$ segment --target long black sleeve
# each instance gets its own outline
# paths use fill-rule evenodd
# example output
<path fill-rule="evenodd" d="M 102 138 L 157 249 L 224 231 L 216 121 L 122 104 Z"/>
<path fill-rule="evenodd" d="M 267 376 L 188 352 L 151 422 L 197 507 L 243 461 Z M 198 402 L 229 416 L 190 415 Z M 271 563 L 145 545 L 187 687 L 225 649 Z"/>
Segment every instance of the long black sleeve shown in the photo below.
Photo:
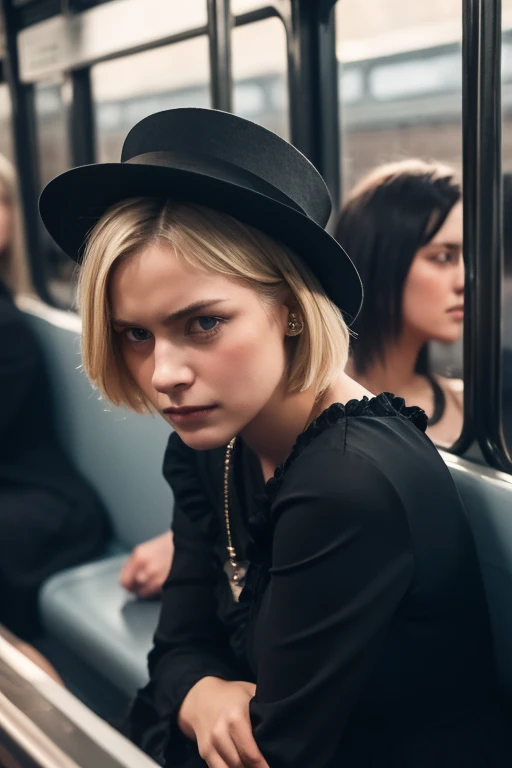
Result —
<path fill-rule="evenodd" d="M 354 705 L 364 688 L 369 673 L 382 645 L 389 624 L 410 583 L 412 575 L 412 553 L 406 513 L 394 487 L 377 467 L 358 455 L 315 448 L 297 459 L 287 474 L 272 512 L 276 521 L 268 607 L 259 640 L 259 663 L 256 696 L 251 703 L 251 715 L 256 740 L 271 768 L 320 768 L 330 765 Z"/>
<path fill-rule="evenodd" d="M 149 656 L 150 684 L 139 695 L 131 715 L 132 737 L 146 751 L 158 760 L 168 747 L 175 752 L 184 748 L 185 737 L 178 730 L 176 723 L 179 708 L 190 689 L 203 677 L 213 676 L 228 680 L 237 679 L 236 665 L 225 630 L 218 618 L 215 594 L 218 572 L 214 564 L 214 516 L 197 473 L 195 452 L 185 445 L 174 432 L 170 438 L 164 464 L 164 473 L 172 488 L 175 499 L 173 526 L 175 552 L 170 575 L 164 586 L 162 609 L 154 640 L 154 647 Z"/>

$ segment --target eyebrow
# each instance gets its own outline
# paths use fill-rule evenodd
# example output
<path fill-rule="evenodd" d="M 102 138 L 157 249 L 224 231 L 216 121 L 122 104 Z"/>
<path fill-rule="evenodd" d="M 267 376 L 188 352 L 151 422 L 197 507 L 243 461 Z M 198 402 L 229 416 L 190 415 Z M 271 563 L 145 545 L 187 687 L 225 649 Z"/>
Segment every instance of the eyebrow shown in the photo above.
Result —
<path fill-rule="evenodd" d="M 188 317 L 213 305 L 225 302 L 225 299 L 208 299 L 191 304 L 169 315 L 163 320 L 163 324 L 167 325 L 171 323 Z M 120 319 L 113 318 L 111 321 L 113 325 L 118 325 L 122 327 L 134 327 L 138 324 L 136 323 Z"/>
<path fill-rule="evenodd" d="M 461 243 L 439 242 L 432 241 L 429 243 L 427 243 L 427 248 L 428 246 L 437 247 L 442 247 L 450 249 L 459 249 L 463 248 Z"/>

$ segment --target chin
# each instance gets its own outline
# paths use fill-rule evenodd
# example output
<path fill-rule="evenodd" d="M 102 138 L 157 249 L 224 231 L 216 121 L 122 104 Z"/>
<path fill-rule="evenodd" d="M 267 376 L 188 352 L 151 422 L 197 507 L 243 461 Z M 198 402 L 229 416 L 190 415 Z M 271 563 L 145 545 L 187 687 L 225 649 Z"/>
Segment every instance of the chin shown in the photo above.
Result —
<path fill-rule="evenodd" d="M 217 448 L 226 446 L 234 435 L 223 430 L 206 430 L 208 429 L 193 431 L 175 429 L 182 440 L 190 449 L 201 451 L 212 450 Z"/>

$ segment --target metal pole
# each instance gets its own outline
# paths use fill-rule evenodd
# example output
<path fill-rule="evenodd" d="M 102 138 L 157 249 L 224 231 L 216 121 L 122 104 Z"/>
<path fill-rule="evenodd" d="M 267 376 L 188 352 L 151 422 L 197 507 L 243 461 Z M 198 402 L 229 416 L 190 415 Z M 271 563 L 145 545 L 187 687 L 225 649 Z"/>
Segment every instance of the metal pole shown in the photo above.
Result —
<path fill-rule="evenodd" d="M 42 252 L 41 226 L 37 203 L 40 187 L 35 108 L 34 86 L 21 83 L 19 77 L 19 67 L 17 45 L 17 11 L 12 6 L 12 0 L 2 0 L 2 11 L 4 27 L 6 56 L 5 63 L 12 105 L 12 125 L 14 149 L 23 219 L 28 260 L 30 264 L 32 283 L 43 300 L 51 304 L 55 303 L 47 287 L 47 277 Z"/>
<path fill-rule="evenodd" d="M 231 112 L 233 108 L 231 54 L 231 33 L 232 21 L 230 9 L 230 0 L 208 0 L 208 17 L 210 64 L 211 78 L 210 82 L 211 96 L 211 104 L 213 108 Z"/>
<path fill-rule="evenodd" d="M 338 70 L 337 66 L 334 9 L 335 0 L 319 0 L 315 2 L 308 0 L 291 0 L 288 13 L 283 15 L 287 28 L 291 139 L 293 144 L 309 158 L 322 174 L 330 190 L 334 208 L 338 206 L 340 198 L 340 148 L 338 102 Z"/>
<path fill-rule="evenodd" d="M 498 469 L 510 469 L 511 463 L 504 441 L 501 424 L 501 277 L 503 270 L 502 235 L 501 108 L 501 65 L 502 13 L 501 0 L 464 0 L 463 37 L 463 103 L 464 215 L 464 238 L 468 279 L 467 292 L 467 318 L 465 348 L 466 419 L 473 415 L 475 433 L 485 458 Z"/>
<path fill-rule="evenodd" d="M 74 166 L 94 163 L 96 159 L 95 125 L 90 74 L 90 68 L 74 70 L 71 75 L 72 97 L 70 112 L 70 133 L 72 160 Z"/>

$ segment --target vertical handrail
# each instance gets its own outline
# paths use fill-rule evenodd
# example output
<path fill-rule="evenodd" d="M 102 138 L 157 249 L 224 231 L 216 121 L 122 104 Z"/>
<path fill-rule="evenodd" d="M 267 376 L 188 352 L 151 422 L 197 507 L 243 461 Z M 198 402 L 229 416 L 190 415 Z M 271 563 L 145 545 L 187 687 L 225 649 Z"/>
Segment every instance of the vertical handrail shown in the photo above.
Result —
<path fill-rule="evenodd" d="M 26 246 L 32 282 L 40 297 L 49 304 L 55 304 L 47 286 L 45 266 L 42 257 L 42 249 L 41 226 L 38 209 L 38 194 L 40 187 L 35 108 L 35 99 L 34 86 L 21 83 L 19 77 L 19 66 L 17 44 L 17 13 L 10 0 L 2 0 L 1 6 L 4 28 L 6 58 L 5 62 L 12 107 L 12 125 L 15 162 L 17 168 L 20 202 L 22 211 Z"/>
<path fill-rule="evenodd" d="M 466 394 L 466 416 L 470 418 L 469 407 L 472 412 L 475 434 L 486 460 L 497 469 L 510 470 L 511 462 L 502 433 L 501 371 L 501 278 L 503 270 L 502 235 L 501 108 L 501 65 L 502 9 L 501 0 L 464 0 L 463 35 L 463 82 L 464 238 L 468 278 L 465 365 L 465 381 L 472 386 Z"/>
<path fill-rule="evenodd" d="M 70 110 L 70 131 L 72 166 L 91 164 L 96 161 L 96 135 L 90 72 L 90 68 L 82 68 L 73 71 L 70 76 L 72 89 L 72 96 Z"/>
<path fill-rule="evenodd" d="M 318 169 L 327 182 L 335 209 L 340 200 L 340 147 L 338 101 L 338 74 L 336 54 L 335 19 L 334 8 L 336 0 L 291 0 L 283 9 L 282 17 L 285 23 L 287 33 L 291 142 L 305 154 Z"/>
<path fill-rule="evenodd" d="M 233 112 L 233 92 L 231 54 L 231 36 L 232 20 L 230 8 L 230 0 L 208 0 L 207 8 L 208 12 L 209 45 L 210 59 L 210 80 L 211 102 L 212 108 Z"/>

